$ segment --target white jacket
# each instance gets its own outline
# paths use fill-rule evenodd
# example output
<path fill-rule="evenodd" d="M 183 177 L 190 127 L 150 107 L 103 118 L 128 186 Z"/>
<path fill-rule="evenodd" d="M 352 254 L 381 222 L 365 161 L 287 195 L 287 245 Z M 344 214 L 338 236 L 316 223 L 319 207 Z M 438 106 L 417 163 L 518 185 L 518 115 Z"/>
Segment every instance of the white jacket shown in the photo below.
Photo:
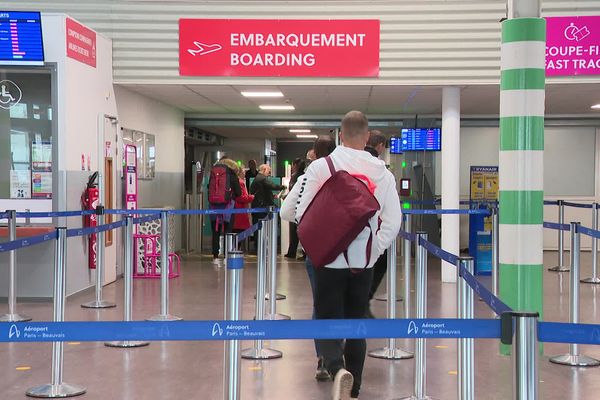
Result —
<path fill-rule="evenodd" d="M 364 174 L 376 185 L 375 196 L 380 205 L 380 210 L 369 221 L 371 229 L 366 227 L 349 246 L 348 253 L 349 265 L 342 254 L 332 263 L 325 266 L 338 269 L 351 268 L 362 268 L 366 265 L 371 268 L 380 255 L 387 249 L 398 234 L 401 224 L 401 208 L 394 177 L 385 167 L 385 163 L 364 150 L 357 150 L 342 146 L 338 146 L 330 156 L 336 170 L 344 170 L 352 174 Z M 301 221 L 303 214 L 321 187 L 331 176 L 326 160 L 322 158 L 312 162 L 306 172 L 298 181 L 284 202 L 281 208 L 281 218 L 290 221 Z M 370 260 L 367 263 L 365 250 L 371 231 L 374 233 Z M 382 221 L 378 228 L 378 218 Z M 322 235 L 328 235 L 325 230 Z"/>

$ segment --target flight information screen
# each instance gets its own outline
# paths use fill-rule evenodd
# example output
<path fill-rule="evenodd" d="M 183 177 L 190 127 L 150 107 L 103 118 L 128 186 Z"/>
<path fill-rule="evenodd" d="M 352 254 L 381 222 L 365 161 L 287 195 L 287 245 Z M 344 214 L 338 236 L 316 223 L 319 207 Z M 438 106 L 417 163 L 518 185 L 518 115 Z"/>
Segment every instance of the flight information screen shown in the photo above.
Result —
<path fill-rule="evenodd" d="M 402 154 L 402 149 L 401 138 L 399 137 L 391 137 L 390 140 L 390 154 Z"/>
<path fill-rule="evenodd" d="M 441 151 L 441 128 L 435 128 L 427 129 L 421 128 L 401 129 L 401 147 L 402 151 Z"/>
<path fill-rule="evenodd" d="M 10 12 L 0 11 L 0 65 L 44 65 L 44 59 L 41 20 L 41 16 L 39 12 Z"/>

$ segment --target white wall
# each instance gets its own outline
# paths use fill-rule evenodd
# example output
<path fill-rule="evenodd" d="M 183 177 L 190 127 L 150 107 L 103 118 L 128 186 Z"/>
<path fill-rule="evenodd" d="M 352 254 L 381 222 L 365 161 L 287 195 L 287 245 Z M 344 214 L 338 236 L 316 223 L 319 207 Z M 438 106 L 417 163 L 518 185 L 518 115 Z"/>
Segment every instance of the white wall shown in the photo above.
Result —
<path fill-rule="evenodd" d="M 599 154 L 596 137 L 596 129 L 592 127 L 545 127 L 544 180 L 545 200 L 555 200 L 560 199 L 576 202 L 590 203 L 594 201 L 599 179 L 596 173 Z M 461 127 L 460 190 L 461 198 L 467 200 L 469 196 L 470 165 L 498 165 L 499 149 L 499 127 Z M 572 221 L 579 221 L 587 227 L 591 227 L 591 210 L 572 208 L 565 208 L 565 223 Z M 557 235 L 556 231 L 544 230 L 544 248 L 549 249 L 557 249 Z M 464 216 L 461 219 L 461 247 L 468 246 L 468 218 Z M 544 221 L 557 222 L 557 206 L 544 206 Z M 440 155 L 436 154 L 436 191 L 438 195 L 441 187 Z M 591 247 L 591 239 L 582 236 L 582 248 Z M 564 242 L 568 242 L 567 233 Z"/>
<path fill-rule="evenodd" d="M 141 131 L 155 135 L 156 155 L 155 171 L 163 173 L 168 172 L 184 173 L 184 112 L 178 109 L 132 91 L 120 86 L 116 85 L 115 90 L 119 117 L 120 127 Z"/>

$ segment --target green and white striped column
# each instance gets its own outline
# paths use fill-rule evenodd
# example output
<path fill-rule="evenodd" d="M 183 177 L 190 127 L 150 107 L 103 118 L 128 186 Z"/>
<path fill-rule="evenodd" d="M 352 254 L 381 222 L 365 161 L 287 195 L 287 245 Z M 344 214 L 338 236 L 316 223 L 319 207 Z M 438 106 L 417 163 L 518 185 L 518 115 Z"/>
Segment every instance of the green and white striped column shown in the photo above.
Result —
<path fill-rule="evenodd" d="M 504 21 L 502 27 L 501 66 L 499 182 L 500 220 L 499 234 L 500 264 L 500 295 L 502 300 L 513 309 L 521 311 L 537 311 L 542 318 L 543 306 L 543 155 L 544 145 L 545 76 L 546 21 L 541 18 L 517 18 Z"/>

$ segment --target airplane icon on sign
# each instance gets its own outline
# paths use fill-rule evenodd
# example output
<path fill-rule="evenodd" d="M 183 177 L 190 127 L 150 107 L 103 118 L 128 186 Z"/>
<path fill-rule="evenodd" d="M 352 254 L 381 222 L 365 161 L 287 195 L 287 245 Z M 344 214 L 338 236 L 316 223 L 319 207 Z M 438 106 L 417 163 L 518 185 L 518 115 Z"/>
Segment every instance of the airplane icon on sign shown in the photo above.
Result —
<path fill-rule="evenodd" d="M 222 49 L 222 46 L 218 44 L 207 44 L 197 41 L 193 42 L 196 47 L 195 49 L 193 48 L 187 50 L 190 54 L 194 56 L 199 55 L 205 55 L 218 51 Z"/>

